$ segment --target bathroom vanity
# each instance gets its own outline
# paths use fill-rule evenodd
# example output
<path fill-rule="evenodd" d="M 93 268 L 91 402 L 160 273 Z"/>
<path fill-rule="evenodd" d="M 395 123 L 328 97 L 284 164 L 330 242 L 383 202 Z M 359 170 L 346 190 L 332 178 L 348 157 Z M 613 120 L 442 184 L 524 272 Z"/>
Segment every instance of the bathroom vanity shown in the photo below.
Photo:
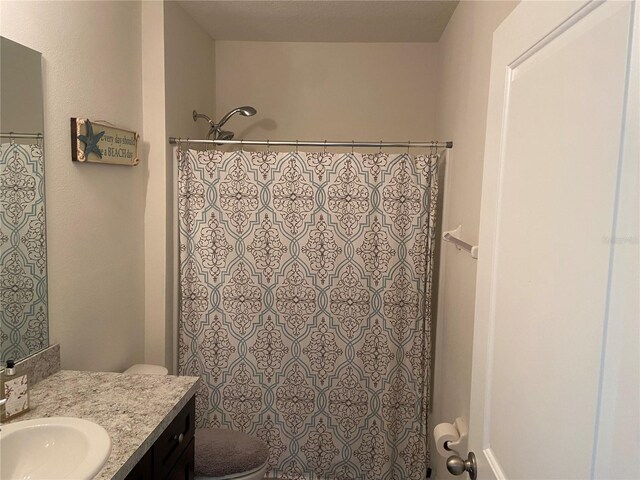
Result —
<path fill-rule="evenodd" d="M 141 480 L 156 479 L 179 480 L 192 480 L 194 475 L 194 464 L 195 442 L 194 438 L 195 428 L 195 397 L 192 397 L 175 418 L 164 430 L 126 477 L 126 480 Z"/>
<path fill-rule="evenodd" d="M 109 458 L 95 479 L 191 479 L 193 474 L 195 395 L 198 377 L 187 377 L 144 375 L 133 375 L 117 373 L 63 371 L 52 374 L 30 389 L 31 411 L 7 423 L 39 418 L 59 416 L 83 418 L 98 424 L 106 429 L 111 439 L 112 447 Z"/>

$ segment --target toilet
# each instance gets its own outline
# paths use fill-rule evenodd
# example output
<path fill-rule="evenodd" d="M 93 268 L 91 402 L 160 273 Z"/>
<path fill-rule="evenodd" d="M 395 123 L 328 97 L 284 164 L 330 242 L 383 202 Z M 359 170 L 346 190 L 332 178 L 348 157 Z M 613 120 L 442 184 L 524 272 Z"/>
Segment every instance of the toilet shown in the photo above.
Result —
<path fill-rule="evenodd" d="M 227 429 L 206 428 L 195 430 L 195 480 L 263 480 L 268 468 L 268 462 L 269 450 L 267 444 L 255 437 L 241 432 Z M 165 367 L 147 364 L 136 364 L 125 370 L 124 374 L 167 375 L 168 371 Z"/>
<path fill-rule="evenodd" d="M 128 368 L 124 373 L 129 374 L 138 374 L 161 375 L 168 375 L 168 369 L 164 367 L 158 365 L 142 364 L 135 364 Z"/>
<path fill-rule="evenodd" d="M 207 428 L 195 430 L 195 480 L 263 480 L 268 468 L 268 462 L 269 450 L 267 444 L 255 437 L 242 432 L 227 429 Z"/>

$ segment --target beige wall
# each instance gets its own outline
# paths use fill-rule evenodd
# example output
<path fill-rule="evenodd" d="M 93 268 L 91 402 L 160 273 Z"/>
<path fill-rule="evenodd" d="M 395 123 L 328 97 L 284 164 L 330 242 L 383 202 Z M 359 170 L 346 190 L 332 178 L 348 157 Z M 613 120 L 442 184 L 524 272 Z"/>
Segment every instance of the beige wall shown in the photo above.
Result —
<path fill-rule="evenodd" d="M 214 42 L 175 2 L 1 2 L 2 35 L 43 53 L 48 225 L 49 283 L 51 342 L 60 342 L 64 369 L 119 370 L 142 361 L 172 366 L 174 304 L 173 157 L 166 136 L 203 137 L 208 128 L 204 122 L 194 123 L 190 114 L 193 108 L 214 115 Z M 105 120 L 140 131 L 142 162 L 137 168 L 71 164 L 68 124 L 72 115 Z"/>
<path fill-rule="evenodd" d="M 214 42 L 176 2 L 143 2 L 143 30 L 148 48 L 143 59 L 145 66 L 145 96 L 149 101 L 145 106 L 145 131 L 150 140 L 149 185 L 146 204 L 145 227 L 146 262 L 145 269 L 145 362 L 164 365 L 173 370 L 175 289 L 174 282 L 177 232 L 174 231 L 174 188 L 176 181 L 174 173 L 173 147 L 168 144 L 167 137 L 204 138 L 209 128 L 205 121 L 194 122 L 192 116 L 193 109 L 212 116 L 215 108 L 215 88 Z"/>
<path fill-rule="evenodd" d="M 62 368 L 94 370 L 118 370 L 143 359 L 144 323 L 144 224 L 145 168 L 71 163 L 69 118 L 73 116 L 101 119 L 138 131 L 142 131 L 141 5 L 133 2 L 19 2 L 3 1 L 0 6 L 0 34 L 41 52 L 43 56 L 45 131 L 45 152 L 49 285 L 50 340 L 61 344 Z"/>
<path fill-rule="evenodd" d="M 459 4 L 438 45 L 438 84 L 437 133 L 442 138 L 452 139 L 455 143 L 447 162 L 448 181 L 446 187 L 444 229 L 452 229 L 462 224 L 464 240 L 477 244 L 478 236 L 490 63 L 493 32 L 518 2 L 467 2 Z M 452 422 L 460 415 L 468 421 L 469 413 L 471 368 L 475 291 L 476 263 L 469 255 L 445 244 L 443 248 L 441 268 L 440 299 L 435 358 L 434 412 L 432 426 L 440 422 Z M 446 471 L 443 459 L 435 455 L 434 460 L 437 478 L 455 478 Z"/>
<path fill-rule="evenodd" d="M 145 254 L 144 277 L 145 284 L 144 339 L 144 362 L 166 365 L 165 352 L 171 345 L 167 336 L 164 305 L 166 298 L 165 284 L 167 219 L 166 191 L 167 187 L 166 133 L 165 64 L 164 6 L 162 2 L 142 2 L 142 42 L 144 139 L 149 161 L 144 166 L 147 171 L 146 205 L 144 222 L 145 232 Z"/>
<path fill-rule="evenodd" d="M 237 138 L 332 140 L 431 140 L 434 133 L 436 89 L 436 46 L 431 44 L 290 43 L 217 41 L 215 45 L 216 53 L 216 118 L 220 117 L 232 108 L 243 105 L 252 105 L 259 111 L 255 117 L 234 117 L 223 127 L 236 132 Z"/>
<path fill-rule="evenodd" d="M 203 120 L 193 121 L 192 114 L 193 109 L 213 117 L 215 108 L 215 42 L 176 2 L 166 0 L 164 9 L 165 21 L 165 57 L 166 109 L 167 126 L 169 135 L 179 137 L 204 138 L 209 129 L 207 122 Z"/>

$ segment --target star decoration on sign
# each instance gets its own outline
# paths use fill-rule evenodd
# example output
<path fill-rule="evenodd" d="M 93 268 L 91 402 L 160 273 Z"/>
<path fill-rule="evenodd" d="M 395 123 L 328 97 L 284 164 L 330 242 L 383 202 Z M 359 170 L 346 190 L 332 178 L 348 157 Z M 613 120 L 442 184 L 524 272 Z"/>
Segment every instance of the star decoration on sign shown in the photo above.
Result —
<path fill-rule="evenodd" d="M 87 135 L 79 135 L 78 139 L 84 143 L 85 143 L 85 148 L 84 153 L 86 158 L 92 152 L 96 154 L 100 158 L 102 158 L 102 153 L 99 147 L 97 146 L 100 140 L 105 133 L 105 131 L 102 131 L 94 135 L 93 131 L 93 127 L 90 121 L 86 119 L 86 129 Z"/>

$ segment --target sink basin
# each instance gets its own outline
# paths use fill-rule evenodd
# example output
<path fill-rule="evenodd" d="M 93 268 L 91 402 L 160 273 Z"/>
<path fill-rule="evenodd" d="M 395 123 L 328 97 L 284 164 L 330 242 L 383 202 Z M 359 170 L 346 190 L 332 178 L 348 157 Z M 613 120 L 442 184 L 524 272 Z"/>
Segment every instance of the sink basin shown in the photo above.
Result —
<path fill-rule="evenodd" d="M 99 472 L 106 462 L 111 450 L 111 440 L 105 429 L 99 425 L 83 419 L 62 417 L 50 417 L 17 422 L 0 426 L 0 479 L 48 480 L 59 479 L 91 479 Z"/>

